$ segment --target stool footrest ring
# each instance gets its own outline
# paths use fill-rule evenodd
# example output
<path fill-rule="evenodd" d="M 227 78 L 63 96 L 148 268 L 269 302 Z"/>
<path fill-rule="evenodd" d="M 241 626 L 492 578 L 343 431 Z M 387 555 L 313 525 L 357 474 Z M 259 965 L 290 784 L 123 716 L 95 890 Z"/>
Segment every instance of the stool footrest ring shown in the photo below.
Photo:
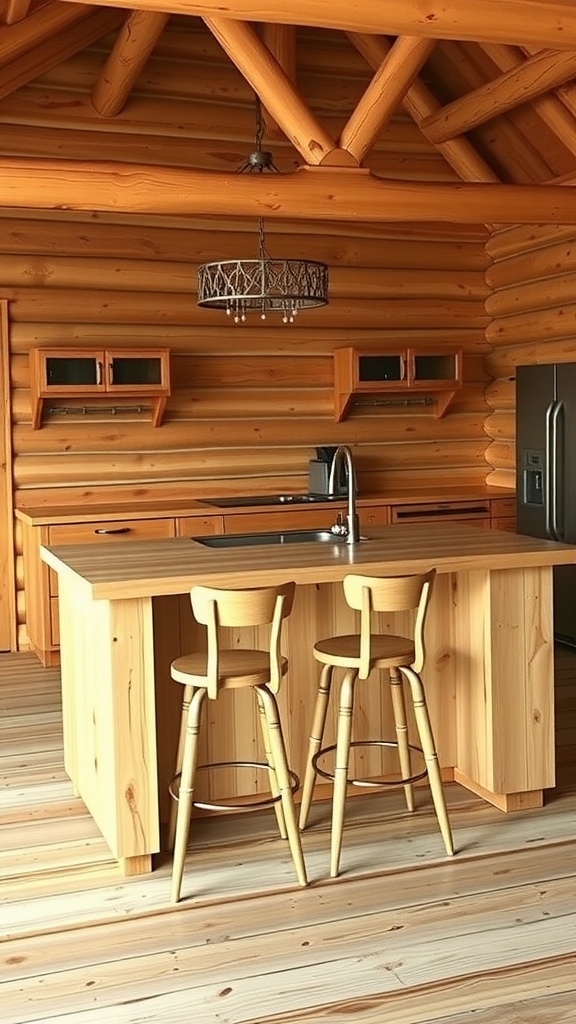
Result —
<path fill-rule="evenodd" d="M 193 805 L 201 809 L 227 812 L 232 813 L 252 810 L 272 806 L 281 801 L 282 797 L 280 793 L 276 796 L 270 796 L 256 801 L 250 796 L 246 797 L 246 803 L 222 804 L 211 803 L 200 801 L 192 801 Z M 228 761 L 224 762 L 208 763 L 197 766 L 196 773 L 202 771 L 223 768 L 251 768 L 268 772 L 270 767 L 267 763 L 248 761 Z M 175 800 L 179 801 L 179 786 L 181 773 L 177 772 L 170 781 L 168 788 L 171 797 Z M 288 769 L 290 780 L 290 788 L 293 795 L 301 787 L 299 778 L 293 770 Z"/>
<path fill-rule="evenodd" d="M 428 775 L 428 771 L 426 767 L 423 770 L 410 776 L 391 780 L 354 779 L 348 778 L 347 783 L 358 787 L 375 788 L 404 786 L 419 781 Z M 318 766 L 318 762 L 323 756 L 336 750 L 336 743 L 318 751 L 312 759 L 312 766 L 318 775 L 330 781 L 334 780 L 334 773 L 330 773 Z M 376 740 L 352 741 L 349 747 L 385 747 L 398 749 L 397 741 Z M 423 755 L 423 751 L 421 747 L 409 744 L 410 751 Z"/>

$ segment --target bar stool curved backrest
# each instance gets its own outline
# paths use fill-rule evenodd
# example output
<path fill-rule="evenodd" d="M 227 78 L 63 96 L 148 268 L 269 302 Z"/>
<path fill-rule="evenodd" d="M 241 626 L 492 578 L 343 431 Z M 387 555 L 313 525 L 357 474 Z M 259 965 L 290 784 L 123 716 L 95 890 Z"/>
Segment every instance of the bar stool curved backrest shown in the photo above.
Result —
<path fill-rule="evenodd" d="M 169 847 L 174 849 L 172 896 L 174 902 L 179 900 L 193 805 L 220 810 L 248 810 L 267 804 L 273 804 L 282 837 L 288 839 L 299 883 L 305 885 L 307 880 L 293 799 L 293 790 L 299 785 L 297 777 L 288 768 L 285 747 L 275 695 L 288 669 L 288 662 L 281 652 L 282 625 L 292 609 L 296 584 L 289 582 L 274 586 L 240 589 L 221 589 L 199 585 L 191 588 L 190 597 L 194 618 L 207 629 L 206 649 L 176 658 L 171 665 L 171 677 L 184 686 L 180 732 L 175 775 L 170 787 L 173 798 L 169 831 Z M 198 739 L 202 707 L 205 697 L 216 700 L 221 691 L 251 686 L 256 697 L 267 763 L 250 762 L 250 767 L 266 769 L 269 778 L 270 798 L 243 806 L 235 801 L 233 805 L 200 803 L 194 800 L 194 785 L 197 770 L 215 765 L 198 765 Z M 262 648 L 243 646 L 226 647 L 221 636 L 224 628 L 269 627 L 267 641 Z M 244 762 L 225 762 L 228 767 Z"/>
<path fill-rule="evenodd" d="M 412 638 L 405 638 L 407 642 L 406 653 L 399 651 L 403 658 L 411 658 L 407 663 L 419 674 L 423 667 L 425 658 L 424 635 L 425 620 L 436 570 L 432 570 L 425 574 L 397 577 L 369 577 L 351 573 L 343 579 L 343 587 L 346 600 L 350 607 L 361 612 L 360 625 L 360 647 L 358 671 L 359 678 L 367 679 L 371 671 L 373 626 L 373 613 L 393 613 L 417 610 Z"/>
<path fill-rule="evenodd" d="M 274 694 L 278 693 L 282 676 L 287 672 L 288 664 L 287 659 L 281 656 L 280 641 L 283 620 L 291 614 L 295 591 L 295 583 L 288 583 L 276 587 L 256 588 L 236 590 L 220 590 L 201 585 L 192 588 L 190 594 L 192 609 L 196 621 L 207 626 L 207 647 L 206 686 L 208 698 L 215 699 L 220 686 L 230 684 L 229 667 L 221 674 L 221 663 L 219 631 L 221 627 L 237 628 L 270 625 L 268 661 L 269 666 L 267 686 Z M 254 655 L 254 651 L 250 651 L 250 657 Z"/>
<path fill-rule="evenodd" d="M 380 577 L 349 574 L 343 580 L 344 595 L 349 606 L 360 613 L 359 632 L 327 638 L 316 642 L 313 649 L 314 658 L 323 664 L 318 689 L 300 808 L 300 828 L 306 826 L 317 775 L 333 780 L 331 855 L 330 873 L 334 877 L 338 875 L 341 851 L 347 784 L 367 786 L 403 785 L 409 811 L 414 810 L 413 783 L 427 775 L 440 828 L 448 854 L 454 853 L 437 755 L 427 707 L 424 686 L 420 675 L 425 661 L 424 626 L 435 574 L 433 569 L 425 573 L 394 577 Z M 368 680 L 374 670 L 387 670 L 389 675 L 396 737 L 394 741 L 380 738 L 352 741 L 352 722 L 355 686 L 358 679 Z M 397 749 L 401 775 L 390 781 L 351 778 L 349 774 L 350 746 L 393 747 Z M 322 747 L 333 676 L 335 668 L 345 669 L 340 688 L 336 745 Z M 381 632 L 376 626 L 375 614 L 413 612 L 413 626 L 408 636 Z M 409 741 L 402 677 L 408 682 L 420 745 L 416 748 Z M 335 749 L 334 772 L 328 772 L 319 766 L 320 759 Z M 425 769 L 414 774 L 411 753 L 417 749 L 424 757 Z"/>

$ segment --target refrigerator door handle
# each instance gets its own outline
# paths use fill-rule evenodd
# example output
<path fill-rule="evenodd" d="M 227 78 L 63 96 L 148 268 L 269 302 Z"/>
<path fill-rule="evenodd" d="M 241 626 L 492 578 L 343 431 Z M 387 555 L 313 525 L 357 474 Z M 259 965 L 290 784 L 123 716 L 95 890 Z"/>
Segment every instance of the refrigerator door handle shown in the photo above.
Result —
<path fill-rule="evenodd" d="M 544 480 L 545 488 L 544 500 L 545 512 L 545 529 L 547 537 L 554 539 L 553 524 L 554 492 L 553 482 L 554 478 L 554 458 L 552 418 L 556 402 L 552 401 L 547 407 L 545 415 L 545 446 L 546 456 Z"/>
<path fill-rule="evenodd" d="M 558 441 L 558 425 L 563 403 L 553 401 L 546 410 L 546 499 L 545 503 L 546 521 L 546 531 L 548 536 L 555 541 L 561 541 L 561 530 L 559 522 L 558 457 L 559 452 Z"/>

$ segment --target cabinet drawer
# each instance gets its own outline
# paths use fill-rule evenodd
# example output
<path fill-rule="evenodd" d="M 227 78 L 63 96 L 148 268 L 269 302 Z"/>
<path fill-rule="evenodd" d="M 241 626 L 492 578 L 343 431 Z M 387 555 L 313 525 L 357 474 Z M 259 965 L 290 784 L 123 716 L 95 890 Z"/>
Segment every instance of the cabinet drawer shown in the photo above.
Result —
<path fill-rule="evenodd" d="M 117 521 L 100 521 L 88 523 L 57 524 L 49 527 L 47 544 L 51 546 L 70 544 L 80 544 L 116 541 L 169 538 L 175 535 L 174 519 L 160 519 Z M 51 569 L 49 575 L 49 590 L 51 595 L 57 595 L 57 574 Z"/>
<path fill-rule="evenodd" d="M 399 505 L 392 508 L 392 522 L 425 522 L 457 520 L 459 521 L 490 520 L 490 505 L 488 501 L 481 500 L 477 502 L 472 501 L 429 503 L 424 503 L 413 505 Z"/>
<path fill-rule="evenodd" d="M 179 537 L 187 537 L 213 535 L 221 535 L 224 531 L 224 523 L 223 516 L 218 515 L 203 517 L 179 517 L 176 521 L 176 535 Z"/>

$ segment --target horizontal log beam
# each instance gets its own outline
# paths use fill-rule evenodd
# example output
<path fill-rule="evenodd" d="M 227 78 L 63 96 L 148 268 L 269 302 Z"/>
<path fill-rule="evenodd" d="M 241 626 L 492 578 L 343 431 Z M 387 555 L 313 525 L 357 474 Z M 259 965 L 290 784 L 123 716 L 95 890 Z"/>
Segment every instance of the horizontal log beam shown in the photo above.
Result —
<path fill-rule="evenodd" d="M 454 0 L 449 4 L 422 4 L 421 0 L 367 0 L 353 4 L 346 0 L 271 0 L 257 7 L 252 0 L 226 0 L 225 15 L 229 19 L 333 28 L 346 31 L 400 35 L 417 35 L 438 39 L 464 39 L 491 42 L 536 44 L 539 48 L 576 49 L 576 8 L 573 2 L 554 2 L 550 0 Z M 151 10 L 202 17 L 223 16 L 223 4 L 217 0 L 138 0 L 140 10 Z M 113 7 L 133 9 L 134 0 L 114 0 Z M 111 0 L 92 0 L 95 5 L 108 6 Z"/>
<path fill-rule="evenodd" d="M 0 207 L 39 209 L 84 210 L 177 215 L 209 214 L 219 216 L 247 216 L 288 219 L 392 222 L 397 221 L 439 221 L 470 223 L 533 223 L 576 223 L 576 194 L 572 188 L 561 186 L 399 182 L 380 179 L 363 169 L 303 168 L 289 174 L 261 176 L 189 171 L 163 167 L 4 158 L 0 160 Z"/>

